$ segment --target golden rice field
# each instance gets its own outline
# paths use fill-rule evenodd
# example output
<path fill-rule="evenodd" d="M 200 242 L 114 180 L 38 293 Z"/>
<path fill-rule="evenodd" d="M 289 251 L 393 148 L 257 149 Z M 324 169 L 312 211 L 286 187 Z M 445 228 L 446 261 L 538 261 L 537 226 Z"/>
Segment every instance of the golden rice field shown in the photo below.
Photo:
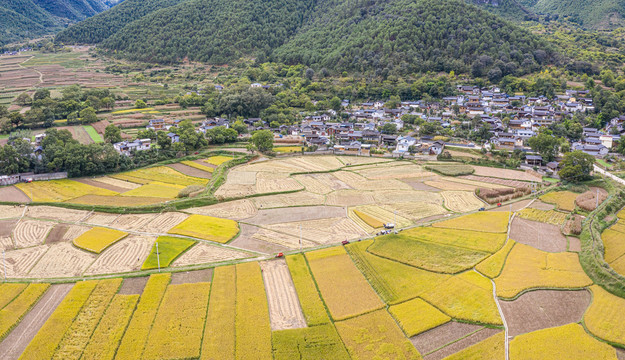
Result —
<path fill-rule="evenodd" d="M 97 227 L 95 227 L 83 233 L 73 240 L 74 245 L 91 252 L 99 254 L 107 248 L 128 235 L 128 233 L 119 230 Z"/>
<path fill-rule="evenodd" d="M 498 233 L 504 233 L 507 231 L 510 214 L 507 212 L 478 212 L 472 214 L 466 215 L 452 219 L 439 222 L 433 224 L 432 227 L 479 231 Z"/>
<path fill-rule="evenodd" d="M 480 342 L 462 350 L 446 358 L 446 360 L 487 359 L 498 359 L 505 358 L 505 333 L 503 331 Z"/>
<path fill-rule="evenodd" d="M 625 300 L 608 292 L 599 286 L 594 285 L 590 287 L 593 295 L 592 303 L 584 315 L 584 323 L 587 329 L 594 335 L 599 338 L 607 341 L 625 346 L 625 315 L 622 310 L 625 309 Z"/>
<path fill-rule="evenodd" d="M 482 262 L 475 267 L 477 271 L 483 274 L 492 279 L 493 278 L 498 277 L 502 270 L 509 253 L 515 244 L 515 240 L 509 239 L 506 244 L 502 248 Z"/>
<path fill-rule="evenodd" d="M 289 269 L 306 321 L 309 326 L 324 324 L 328 323 L 330 320 L 310 272 L 304 255 L 300 254 L 287 256 L 286 259 Z"/>
<path fill-rule="evenodd" d="M 280 147 L 275 147 L 274 146 L 273 151 L 280 154 L 281 153 L 294 153 L 303 151 L 301 146 L 278 146 Z"/>
<path fill-rule="evenodd" d="M 384 222 L 381 221 L 376 218 L 361 211 L 355 210 L 354 209 L 354 214 L 368 225 L 373 228 L 379 228 L 384 227 Z"/>
<path fill-rule="evenodd" d="M 140 169 L 118 174 L 112 175 L 110 177 L 122 180 L 125 180 L 141 184 L 145 184 L 153 182 L 158 182 L 172 184 L 182 186 L 184 187 L 192 185 L 200 185 L 204 186 L 208 183 L 207 179 L 198 178 L 185 175 L 171 168 L 162 166 Z"/>
<path fill-rule="evenodd" d="M 564 224 L 566 220 L 568 215 L 562 212 L 552 210 L 548 210 L 548 211 L 530 208 L 522 209 L 517 215 L 525 219 L 542 222 L 546 223 L 560 226 Z"/>
<path fill-rule="evenodd" d="M 419 298 L 417 298 L 412 300 L 396 305 L 390 307 L 389 310 L 407 336 L 411 337 L 441 325 L 448 322 L 452 319 L 433 306 Z"/>
<path fill-rule="evenodd" d="M 575 210 L 575 201 L 579 194 L 568 191 L 553 191 L 541 196 L 540 199 L 545 202 L 556 205 L 558 209 L 566 211 L 571 211 Z"/>
<path fill-rule="evenodd" d="M 232 157 L 228 156 L 219 155 L 217 156 L 212 156 L 206 159 L 203 159 L 202 161 L 212 165 L 218 166 L 233 159 Z"/>
<path fill-rule="evenodd" d="M 172 199 L 176 198 L 181 190 L 186 186 L 164 183 L 155 181 L 141 186 L 135 189 L 130 190 L 120 194 L 121 196 L 134 197 L 140 197 L 157 198 L 164 199 L 162 198 Z"/>
<path fill-rule="evenodd" d="M 185 220 L 168 231 L 171 234 L 175 234 L 192 237 L 222 243 L 226 243 L 236 236 L 239 232 L 239 228 L 237 222 L 229 219 L 224 219 L 202 215 L 191 215 Z"/>
<path fill-rule="evenodd" d="M 114 196 L 118 194 L 117 192 L 85 184 L 75 181 L 67 179 L 59 179 L 61 180 L 37 181 L 29 183 L 19 183 L 15 185 L 23 192 L 34 202 L 61 202 L 87 195 Z"/>
<path fill-rule="evenodd" d="M 181 163 L 183 164 L 197 169 L 200 170 L 211 173 L 215 170 L 215 168 L 208 166 L 203 165 L 193 161 L 182 161 Z"/>

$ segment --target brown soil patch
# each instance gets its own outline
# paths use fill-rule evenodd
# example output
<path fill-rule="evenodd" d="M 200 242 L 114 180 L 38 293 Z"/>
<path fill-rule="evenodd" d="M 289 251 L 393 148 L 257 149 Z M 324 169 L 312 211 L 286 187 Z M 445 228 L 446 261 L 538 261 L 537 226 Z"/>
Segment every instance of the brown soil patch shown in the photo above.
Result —
<path fill-rule="evenodd" d="M 204 270 L 191 271 L 187 272 L 173 273 L 171 277 L 171 285 L 184 284 L 189 283 L 210 282 L 212 279 L 213 269 L 202 269 Z"/>
<path fill-rule="evenodd" d="M 69 292 L 74 284 L 59 284 L 57 285 L 52 285 L 30 311 L 26 314 L 22 320 L 9 334 L 0 344 L 0 354 L 2 354 L 2 359 L 7 360 L 17 360 L 27 346 L 32 340 L 39 330 L 48 319 L 57 307 Z"/>
<path fill-rule="evenodd" d="M 186 165 L 180 163 L 177 163 L 168 165 L 167 166 L 186 175 L 201 178 L 207 179 L 211 179 L 212 175 L 211 173 L 202 170 Z M 205 165 L 207 164 L 202 164 Z"/>
<path fill-rule="evenodd" d="M 260 264 L 268 301 L 271 327 L 273 331 L 279 330 L 303 328 L 307 326 L 293 282 L 287 265 L 285 259 L 278 259 L 274 260 L 261 262 Z"/>
<path fill-rule="evenodd" d="M 240 224 L 240 228 L 241 230 L 239 236 L 229 244 L 235 247 L 253 251 L 262 253 L 267 254 L 271 254 L 286 251 L 290 249 L 287 247 L 259 240 L 253 237 L 259 228 L 255 226 L 246 224 Z"/>
<path fill-rule="evenodd" d="M 581 252 L 581 242 L 579 238 L 573 237 L 567 237 L 567 238 L 569 242 L 569 246 L 568 250 L 571 251 L 577 252 Z"/>
<path fill-rule="evenodd" d="M 124 295 L 141 295 L 149 278 L 150 277 L 145 277 L 129 278 L 124 279 L 121 287 L 117 294 Z"/>
<path fill-rule="evenodd" d="M 30 203 L 31 199 L 15 186 L 11 186 L 7 187 L 0 187 L 0 198 L 7 202 Z"/>
<path fill-rule="evenodd" d="M 541 200 L 537 200 L 533 202 L 529 207 L 535 209 L 548 211 L 546 210 L 552 210 L 556 207 L 552 204 L 550 204 L 540 201 Z"/>
<path fill-rule="evenodd" d="M 410 339 L 413 344 L 421 354 L 428 354 L 450 343 L 477 331 L 484 328 L 482 326 L 470 324 L 455 322 L 452 321 L 415 336 Z"/>
<path fill-rule="evenodd" d="M 310 207 L 282 208 L 259 210 L 256 216 L 255 216 L 244 221 L 256 225 L 263 225 L 290 222 L 299 221 L 303 221 L 346 216 L 346 211 L 343 207 L 325 206 L 312 206 Z"/>
<path fill-rule="evenodd" d="M 620 360 L 625 360 L 625 350 L 620 348 L 615 348 L 616 350 L 617 359 Z"/>
<path fill-rule="evenodd" d="M 546 328 L 561 326 L 566 324 L 579 322 L 591 301 L 591 295 L 587 290 L 569 291 L 545 290 L 536 290 L 524 294 L 514 301 L 500 301 L 500 305 L 505 317 L 508 327 L 510 336 L 514 336 Z"/>
<path fill-rule="evenodd" d="M 49 233 L 47 238 L 46 239 L 46 244 L 50 244 L 62 241 L 64 240 L 64 236 L 67 231 L 69 227 L 68 225 L 64 224 L 57 224 Z"/>
<path fill-rule="evenodd" d="M 107 189 L 113 191 L 120 193 L 127 191 L 128 189 L 123 188 L 112 185 L 91 179 L 82 178 L 80 179 L 74 179 L 75 181 L 89 185 L 96 187 Z"/>
<path fill-rule="evenodd" d="M 0 220 L 0 237 L 6 237 L 10 236 L 15 226 L 19 220 L 17 219 L 13 219 L 9 220 Z"/>
<path fill-rule="evenodd" d="M 529 205 L 529 203 L 533 200 L 529 199 L 518 201 L 517 202 L 510 204 L 506 204 L 501 207 L 497 207 L 490 210 L 488 211 L 499 211 L 506 212 L 510 211 L 511 205 L 512 207 L 512 211 L 515 212 L 521 210 Z"/>
<path fill-rule="evenodd" d="M 561 232 L 559 227 L 554 225 L 518 218 L 520 217 L 515 217 L 511 226 L 509 237 L 520 243 L 528 245 L 540 250 L 550 252 L 563 252 L 567 250 L 567 240 Z"/>
<path fill-rule="evenodd" d="M 415 190 L 420 191 L 437 192 L 441 191 L 440 189 L 427 185 L 424 183 L 420 181 L 410 181 L 402 180 L 409 185 Z"/>
<path fill-rule="evenodd" d="M 441 360 L 466 348 L 482 341 L 501 332 L 501 329 L 483 328 L 483 329 L 441 349 L 429 354 L 424 357 L 425 360 Z"/>
<path fill-rule="evenodd" d="M 215 263 L 220 262 L 251 257 L 251 255 L 247 253 L 224 247 L 214 245 L 210 245 L 203 242 L 200 242 L 184 253 L 177 259 L 173 262 L 172 266 L 181 266 L 197 264 Z"/>

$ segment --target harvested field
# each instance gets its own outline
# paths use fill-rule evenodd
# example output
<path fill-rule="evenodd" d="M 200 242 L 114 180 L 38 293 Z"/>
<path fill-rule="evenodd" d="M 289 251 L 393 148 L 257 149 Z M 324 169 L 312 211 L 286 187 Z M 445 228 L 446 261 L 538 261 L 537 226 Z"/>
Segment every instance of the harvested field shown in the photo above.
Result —
<path fill-rule="evenodd" d="M 147 197 L 131 196 L 112 196 L 90 195 L 85 195 L 66 201 L 72 203 L 88 205 L 98 205 L 118 207 L 132 207 L 157 204 L 172 200 L 168 198 Z"/>
<path fill-rule="evenodd" d="M 13 219 L 9 220 L 0 220 L 0 236 L 3 237 L 10 237 L 10 236 L 19 220 L 20 219 Z"/>
<path fill-rule="evenodd" d="M 22 248 L 39 245 L 43 244 L 48 234 L 55 224 L 54 223 L 34 220 L 25 220 L 18 223 L 14 228 L 12 236 L 15 242 L 17 248 Z"/>
<path fill-rule="evenodd" d="M 32 339 L 72 288 L 74 284 L 60 284 L 56 285 L 51 285 L 49 289 L 11 332 L 0 344 L 0 354 L 3 354 L 3 360 L 17 360 Z"/>
<path fill-rule="evenodd" d="M 557 252 L 563 252 L 567 250 L 567 241 L 565 236 L 561 232 L 559 226 L 529 220 L 515 217 L 511 225 L 509 237 L 522 244 L 529 245 L 539 250 L 556 253 Z"/>
<path fill-rule="evenodd" d="M 473 166 L 475 170 L 474 175 L 499 178 L 506 179 L 526 181 L 533 182 L 542 182 L 542 176 L 535 172 L 531 171 L 522 171 L 506 169 L 486 167 L 482 166 Z"/>
<path fill-rule="evenodd" d="M 352 170 L 357 173 L 371 180 L 405 179 L 406 178 L 418 178 L 427 177 L 435 175 L 434 173 L 427 171 L 422 167 L 418 165 L 409 163 L 401 163 L 396 166 L 389 167 L 383 166 L 376 167 L 372 166 L 365 169 L 358 168 Z"/>
<path fill-rule="evenodd" d="M 144 276 L 146 277 L 125 278 L 118 292 L 119 295 L 141 295 L 149 278 L 148 276 Z"/>
<path fill-rule="evenodd" d="M 200 242 L 184 253 L 172 263 L 172 267 L 198 264 L 214 263 L 251 257 L 250 254 L 232 249 L 210 245 Z"/>
<path fill-rule="evenodd" d="M 187 215 L 182 213 L 176 212 L 165 212 L 158 215 L 154 218 L 148 223 L 142 226 L 139 230 L 141 231 L 155 233 L 166 233 L 167 231 L 187 218 Z"/>
<path fill-rule="evenodd" d="M 174 163 L 167 166 L 183 174 L 194 177 L 206 179 L 210 179 L 213 175 L 209 172 L 202 170 L 180 163 Z"/>
<path fill-rule="evenodd" d="M 546 211 L 553 210 L 554 208 L 554 206 L 555 205 L 546 203 L 537 199 L 529 206 L 529 208 L 541 210 Z"/>
<path fill-rule="evenodd" d="M 17 277 L 21 278 L 26 277 L 29 271 L 39 260 L 43 255 L 48 250 L 49 246 L 44 245 L 16 250 L 6 252 L 7 277 Z"/>
<path fill-rule="evenodd" d="M 396 211 L 398 215 L 407 219 L 414 221 L 431 217 L 437 215 L 444 214 L 448 212 L 442 205 L 429 203 L 419 202 L 412 203 L 400 203 L 385 205 L 381 206 L 385 209 L 391 212 L 395 212 Z"/>
<path fill-rule="evenodd" d="M 270 195 L 268 196 L 256 197 L 250 200 L 260 209 L 284 207 L 305 206 L 323 205 L 325 200 L 324 195 L 315 194 L 304 191 L 300 192 L 285 194 Z"/>
<path fill-rule="evenodd" d="M 50 246 L 49 250 L 41 258 L 29 273 L 29 277 L 49 278 L 60 277 L 72 277 L 81 275 L 95 259 L 95 255 L 77 249 L 68 243 L 58 243 Z"/>
<path fill-rule="evenodd" d="M 500 305 L 507 323 L 510 337 L 542 329 L 564 325 L 570 323 L 576 323 L 580 321 L 591 301 L 591 295 L 587 290 L 569 291 L 547 290 L 537 290 L 526 293 L 522 295 L 514 301 L 500 301 Z"/>
<path fill-rule="evenodd" d="M 0 236 L 0 250 L 12 250 L 14 249 L 14 245 L 13 241 L 10 237 L 6 236 Z"/>
<path fill-rule="evenodd" d="M 496 212 L 500 211 L 504 212 L 508 212 L 511 210 L 512 212 L 516 212 L 521 210 L 527 207 L 532 201 L 532 199 L 525 199 L 527 200 L 523 200 L 517 201 L 511 204 L 506 204 L 500 207 L 496 207 L 492 209 L 487 210 L 489 211 Z"/>
<path fill-rule="evenodd" d="M 185 209 L 185 211 L 194 214 L 218 217 L 236 220 L 246 219 L 255 216 L 257 212 L 256 207 L 252 201 L 248 199 L 241 199 L 243 200 L 238 200 L 226 202 L 208 206 Z"/>
<path fill-rule="evenodd" d="M 428 180 L 424 181 L 425 185 L 446 191 L 474 191 L 478 186 L 462 183 L 454 182 L 440 178 L 435 180 Z"/>
<path fill-rule="evenodd" d="M 277 224 L 267 225 L 266 227 L 271 230 L 299 237 L 301 232 L 303 238 L 318 244 L 325 244 L 336 243 L 348 239 L 353 239 L 367 234 L 362 229 L 351 220 L 344 217 L 339 218 L 332 218 Z"/>
<path fill-rule="evenodd" d="M 484 206 L 484 203 L 475 196 L 472 192 L 460 191 L 444 191 L 440 193 L 445 201 L 445 207 L 452 211 L 459 212 L 465 212 L 475 210 L 479 208 Z"/>
<path fill-rule="evenodd" d="M 472 175 L 459 176 L 459 178 L 474 181 L 478 181 L 478 182 L 495 184 L 500 185 L 517 188 L 527 187 L 529 185 L 527 182 L 515 180 L 497 178 L 493 177 L 489 177 Z"/>
<path fill-rule="evenodd" d="M 342 155 L 335 158 L 345 165 L 355 165 L 372 164 L 379 163 L 390 162 L 389 159 L 383 158 L 370 157 L 356 156 Z"/>
<path fill-rule="evenodd" d="M 577 253 L 581 252 L 581 242 L 579 238 L 571 237 L 567 237 L 569 243 L 568 250 L 568 251 L 579 252 Z"/>
<path fill-rule="evenodd" d="M 125 214 L 119 216 L 116 220 L 112 222 L 110 226 L 120 229 L 130 231 L 137 231 L 145 226 L 149 223 L 156 218 L 157 214 Z"/>
<path fill-rule="evenodd" d="M 230 243 L 231 246 L 265 254 L 272 254 L 280 252 L 288 251 L 289 247 L 272 242 L 266 241 L 262 236 L 256 237 L 256 234 L 263 230 L 255 226 L 246 224 L 240 224 L 240 228 L 241 230 L 239 236 Z M 292 236 L 294 237 L 290 237 L 299 241 L 299 237 Z M 268 235 L 270 236 L 278 233 L 272 232 Z M 279 241 L 275 239 L 270 240 Z"/>
<path fill-rule="evenodd" d="M 351 189 L 351 187 L 331 174 L 329 173 L 323 173 L 319 174 L 314 174 L 308 175 L 328 186 L 334 190 L 340 190 Z"/>
<path fill-rule="evenodd" d="M 264 225 L 289 222 L 316 220 L 325 218 L 344 217 L 346 213 L 345 209 L 341 207 L 323 206 L 312 206 L 310 207 L 280 208 L 259 210 L 256 216 L 246 219 L 245 222 L 257 225 Z"/>
<path fill-rule="evenodd" d="M 120 215 L 116 214 L 102 213 L 93 213 L 91 216 L 84 220 L 82 221 L 89 224 L 98 225 L 103 225 L 108 226 L 112 224 Z"/>
<path fill-rule="evenodd" d="M 277 232 L 262 228 L 261 228 L 251 236 L 252 238 L 263 242 L 269 244 L 273 244 L 291 249 L 295 249 L 311 247 L 315 246 L 316 244 L 308 240 L 302 239 L 300 244 L 300 237 Z"/>
<path fill-rule="evenodd" d="M 79 178 L 81 179 L 76 179 L 75 181 L 92 186 L 98 187 L 109 190 L 119 193 L 121 193 L 129 190 L 128 188 L 115 186 L 108 183 L 97 181 L 95 179 L 89 178 Z"/>
<path fill-rule="evenodd" d="M 261 172 L 257 174 L 255 194 L 260 194 L 267 193 L 284 192 L 293 191 L 303 189 L 303 186 L 294 179 L 290 178 L 283 174 L 279 173 L 273 173 Z"/>
<path fill-rule="evenodd" d="M 421 354 L 426 355 L 460 339 L 464 338 L 483 329 L 482 326 L 452 321 L 411 338 L 411 341 L 416 348 Z"/>
<path fill-rule="evenodd" d="M 372 205 L 365 205 L 348 209 L 348 217 L 365 231 L 372 234 L 377 229 L 383 227 L 385 223 L 393 223 L 398 228 L 408 227 L 411 223 L 410 220 L 378 206 Z"/>
<path fill-rule="evenodd" d="M 33 218 L 56 220 L 68 222 L 76 222 L 81 220 L 86 217 L 89 213 L 88 211 L 68 209 L 49 206 L 27 206 L 25 216 Z"/>
<path fill-rule="evenodd" d="M 24 212 L 24 208 L 22 206 L 12 205 L 0 205 L 0 219 L 9 218 L 14 218 L 21 217 L 23 212 Z M 1 189 L 5 189 L 4 188 L 0 188 L 0 198 L 4 199 L 6 198 L 2 197 Z"/>
<path fill-rule="evenodd" d="M 331 186 L 319 180 L 311 175 L 297 175 L 292 177 L 301 184 L 307 191 L 318 194 L 327 194 L 335 190 Z"/>
<path fill-rule="evenodd" d="M 135 189 L 141 186 L 141 184 L 137 184 L 129 181 L 116 179 L 106 176 L 102 177 L 97 177 L 93 179 L 91 179 L 95 182 L 103 184 L 112 186 L 118 188 L 129 190 Z M 98 185 L 102 187 L 104 186 L 100 185 Z"/>
<path fill-rule="evenodd" d="M 227 177 L 226 184 L 231 185 L 256 185 L 256 178 L 257 172 L 251 171 L 245 171 L 237 169 L 233 169 L 228 173 Z"/>
<path fill-rule="evenodd" d="M 578 196 L 575 201 L 575 204 L 582 209 L 588 211 L 592 211 L 596 209 L 597 204 L 601 204 L 608 196 L 608 193 L 605 189 L 597 187 L 591 187 L 590 190 Z"/>
<path fill-rule="evenodd" d="M 326 205 L 341 206 L 353 206 L 373 204 L 375 203 L 372 192 L 366 192 L 355 190 L 337 190 L 327 195 L 325 203 Z"/>
<path fill-rule="evenodd" d="M 448 356 L 456 354 L 475 345 L 476 346 L 490 338 L 496 341 L 488 343 L 489 347 L 482 349 L 477 349 L 478 352 L 474 355 L 481 359 L 500 359 L 500 356 L 505 356 L 504 341 L 504 333 L 501 329 L 489 328 L 484 328 L 472 334 L 471 334 L 465 338 L 460 339 L 456 342 L 452 343 L 425 356 L 425 360 L 438 360 L 447 359 Z M 458 357 L 461 359 L 467 359 L 464 357 Z M 501 335 L 497 337 L 496 335 Z"/>
<path fill-rule="evenodd" d="M 417 202 L 422 203 L 443 204 L 443 198 L 437 193 L 410 190 L 406 191 L 379 190 L 372 192 L 372 194 L 377 204 L 413 203 Z"/>
<path fill-rule="evenodd" d="M 67 231 L 69 227 L 69 225 L 63 224 L 56 224 L 52 230 L 51 230 L 46 239 L 46 244 L 50 244 L 62 241 L 64 240 L 64 236 Z"/>
<path fill-rule="evenodd" d="M 0 187 L 0 197 L 3 201 L 20 203 L 30 203 L 31 199 L 23 192 L 18 188 L 14 186 L 7 186 L 5 187 Z"/>
<path fill-rule="evenodd" d="M 493 359 L 493 360 L 505 358 L 505 332 L 500 332 L 488 338 L 461 350 L 444 359 L 448 360 L 483 359 Z M 447 347 L 445 350 L 457 347 L 465 347 L 463 343 L 469 340 L 469 338 L 460 341 Z"/>
<path fill-rule="evenodd" d="M 420 191 L 426 191 L 431 193 L 440 191 L 440 189 L 439 188 L 427 185 L 422 181 L 415 180 L 409 179 L 404 179 L 403 181 L 409 185 L 415 190 Z"/>
<path fill-rule="evenodd" d="M 411 187 L 407 184 L 396 179 L 380 180 L 370 180 L 356 173 L 348 171 L 340 171 L 332 173 L 332 175 L 352 188 L 358 190 L 376 190 L 380 189 L 395 190 L 411 190 Z"/>
<path fill-rule="evenodd" d="M 307 326 L 290 273 L 284 258 L 260 263 L 268 301 L 271 329 L 274 331 L 279 330 L 303 328 Z"/>

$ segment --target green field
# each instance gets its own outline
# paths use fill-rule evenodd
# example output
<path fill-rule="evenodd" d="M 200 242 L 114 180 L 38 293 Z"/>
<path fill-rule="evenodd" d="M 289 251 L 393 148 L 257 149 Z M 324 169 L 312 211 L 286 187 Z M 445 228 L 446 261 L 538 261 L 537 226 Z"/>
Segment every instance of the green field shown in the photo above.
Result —
<path fill-rule="evenodd" d="M 103 139 L 101 135 L 97 133 L 97 132 L 92 126 L 88 125 L 89 126 L 83 126 L 83 127 L 87 132 L 91 138 L 95 143 L 102 143 L 103 141 Z"/>

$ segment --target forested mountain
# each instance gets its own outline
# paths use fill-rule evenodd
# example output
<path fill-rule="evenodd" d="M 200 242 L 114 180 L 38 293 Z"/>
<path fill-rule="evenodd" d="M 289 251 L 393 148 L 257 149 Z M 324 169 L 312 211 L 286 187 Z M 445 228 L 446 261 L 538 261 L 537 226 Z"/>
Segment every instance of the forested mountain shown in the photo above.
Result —
<path fill-rule="evenodd" d="M 465 0 L 467 1 L 480 6 L 491 12 L 499 15 L 509 20 L 517 21 L 521 21 L 533 19 L 535 16 L 532 11 L 531 11 L 522 5 L 516 0 Z"/>
<path fill-rule="evenodd" d="M 71 23 L 79 21 L 108 9 L 119 1 L 117 0 L 0 0 L 0 45 L 20 40 L 54 33 Z"/>
<path fill-rule="evenodd" d="M 510 74 L 521 74 L 536 70 L 543 63 L 553 61 L 553 52 L 548 45 L 529 33 L 476 6 L 460 0 L 189 0 L 154 11 L 149 11 L 158 5 L 147 1 L 129 0 L 117 7 L 69 28 L 57 36 L 57 40 L 66 43 L 97 43 L 103 38 L 100 47 L 130 59 L 163 63 L 172 63 L 186 59 L 217 64 L 227 63 L 245 56 L 281 61 L 291 64 L 301 63 L 316 68 L 337 71 L 370 71 L 398 74 L 419 71 L 471 72 L 477 76 L 489 76 L 496 78 Z M 137 7 L 148 13 L 137 19 Z M 151 0 L 156 3 L 176 0 Z"/>
<path fill-rule="evenodd" d="M 611 29 L 624 26 L 625 22 L 623 18 L 625 15 L 625 0 L 517 0 L 523 5 L 531 9 L 536 12 L 543 14 L 557 15 L 561 17 L 565 17 L 571 21 L 576 23 L 586 28 L 597 29 Z"/>
<path fill-rule="evenodd" d="M 184 0 L 127 0 L 108 11 L 104 12 L 72 26 L 62 31 L 57 35 L 56 40 L 60 42 L 92 44 L 101 42 L 117 32 L 126 25 L 151 13 L 157 10 L 161 10 L 177 4 Z"/>

